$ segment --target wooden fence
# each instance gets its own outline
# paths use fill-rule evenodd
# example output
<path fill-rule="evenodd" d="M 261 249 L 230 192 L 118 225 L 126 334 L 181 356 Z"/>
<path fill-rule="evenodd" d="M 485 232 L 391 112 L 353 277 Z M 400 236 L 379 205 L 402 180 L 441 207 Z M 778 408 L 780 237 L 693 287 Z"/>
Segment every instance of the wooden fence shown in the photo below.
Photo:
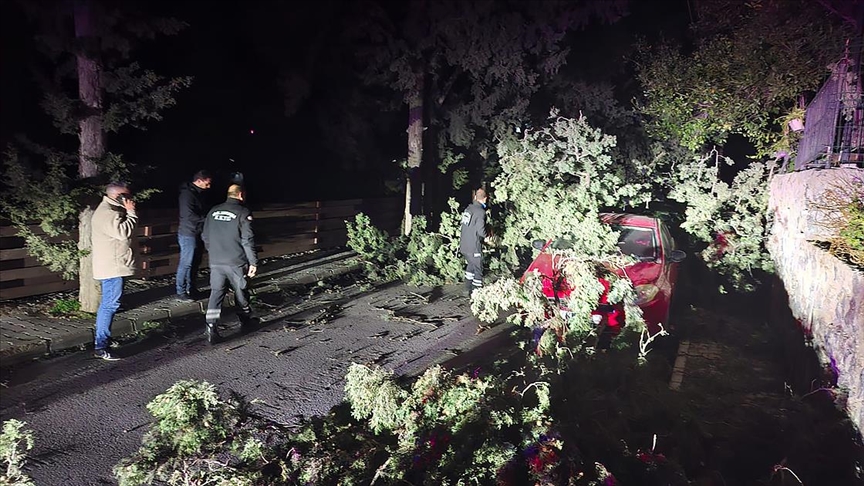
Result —
<path fill-rule="evenodd" d="M 253 211 L 256 243 L 259 259 L 317 249 L 343 246 L 347 240 L 345 221 L 360 212 L 367 214 L 375 225 L 394 234 L 398 232 L 402 215 L 401 198 L 378 198 L 329 201 L 318 201 L 281 205 L 268 205 Z M 49 270 L 28 254 L 23 241 L 9 221 L 0 221 L 0 301 L 78 288 L 78 282 L 64 280 L 59 274 Z M 176 233 L 178 225 L 177 209 L 155 210 L 140 209 L 136 240 L 139 270 L 136 276 L 143 278 L 175 274 L 179 255 Z M 30 228 L 37 234 L 44 234 L 36 224 Z M 207 256 L 205 251 L 202 266 L 206 266 Z M 77 234 L 69 237 L 77 240 Z"/>

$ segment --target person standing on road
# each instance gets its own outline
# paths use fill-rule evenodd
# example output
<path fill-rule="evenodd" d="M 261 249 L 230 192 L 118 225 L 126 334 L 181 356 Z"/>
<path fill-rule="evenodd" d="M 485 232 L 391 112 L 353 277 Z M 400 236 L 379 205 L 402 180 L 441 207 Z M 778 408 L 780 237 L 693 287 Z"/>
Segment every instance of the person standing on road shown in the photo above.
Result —
<path fill-rule="evenodd" d="M 180 252 L 176 276 L 176 289 L 177 299 L 183 301 L 192 301 L 198 297 L 198 291 L 195 284 L 202 254 L 201 234 L 203 230 L 204 221 L 207 216 L 207 209 L 203 193 L 211 187 L 212 176 L 205 170 L 201 170 L 194 175 L 191 182 L 185 182 L 180 186 L 179 197 L 179 216 L 178 241 Z"/>
<path fill-rule="evenodd" d="M 460 239 L 460 252 L 467 261 L 465 276 L 465 289 L 469 297 L 474 289 L 482 287 L 483 281 L 482 247 L 486 234 L 486 224 L 485 215 L 487 199 L 487 193 L 482 187 L 475 191 L 472 203 L 466 208 L 462 215 Z"/>
<path fill-rule="evenodd" d="M 209 255 L 210 277 L 211 291 L 205 318 L 207 339 L 210 344 L 215 344 L 220 338 L 217 327 L 227 284 L 233 289 L 241 326 L 251 323 L 251 309 L 246 291 L 247 285 L 246 278 L 254 277 L 257 270 L 257 258 L 252 227 L 252 212 L 242 204 L 245 199 L 245 191 L 241 185 L 233 184 L 229 188 L 226 202 L 212 208 L 204 222 L 202 238 Z"/>
<path fill-rule="evenodd" d="M 101 300 L 96 314 L 95 357 L 107 360 L 115 360 L 108 350 L 110 343 L 112 321 L 120 305 L 120 301 L 123 291 L 123 278 L 134 274 L 136 269 L 135 256 L 132 247 L 132 239 L 138 220 L 131 192 L 125 183 L 114 182 L 106 185 L 106 195 L 93 213 L 91 230 L 93 275 L 101 284 Z"/>

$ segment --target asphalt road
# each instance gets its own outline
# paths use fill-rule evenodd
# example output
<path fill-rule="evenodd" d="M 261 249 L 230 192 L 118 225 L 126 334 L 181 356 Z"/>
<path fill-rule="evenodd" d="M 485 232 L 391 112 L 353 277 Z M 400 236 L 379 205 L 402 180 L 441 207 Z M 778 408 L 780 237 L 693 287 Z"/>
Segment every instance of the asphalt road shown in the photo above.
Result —
<path fill-rule="evenodd" d="M 177 330 L 120 347 L 117 351 L 124 359 L 111 363 L 92 358 L 90 352 L 79 352 L 30 365 L 6 374 L 0 397 L 0 419 L 23 419 L 36 434 L 36 445 L 30 454 L 28 471 L 38 486 L 116 484 L 110 470 L 121 459 L 136 450 L 151 418 L 144 405 L 179 379 L 205 380 L 256 400 L 256 412 L 282 424 L 295 424 L 304 416 L 323 414 L 343 399 L 343 379 L 350 362 L 377 363 L 400 374 L 417 371 L 476 335 L 477 323 L 470 315 L 467 299 L 457 297 L 458 289 L 430 292 L 399 285 L 351 296 L 337 293 L 318 296 L 329 301 L 342 299 L 342 304 L 331 304 L 329 309 L 337 314 L 329 319 L 321 319 L 321 309 L 307 311 L 305 315 L 269 318 L 267 313 L 259 313 L 266 323 L 246 336 L 236 333 L 236 317 L 225 318 L 226 341 L 211 347 L 203 339 L 203 323 L 178 326 Z"/>

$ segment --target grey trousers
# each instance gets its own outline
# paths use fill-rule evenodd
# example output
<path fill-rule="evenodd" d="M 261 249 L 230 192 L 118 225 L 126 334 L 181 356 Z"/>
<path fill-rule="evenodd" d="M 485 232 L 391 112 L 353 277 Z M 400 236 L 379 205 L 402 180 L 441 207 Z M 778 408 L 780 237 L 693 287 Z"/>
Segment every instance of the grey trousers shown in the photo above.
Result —
<path fill-rule="evenodd" d="M 466 254 L 462 253 L 467 262 L 465 274 L 465 287 L 466 291 L 470 292 L 474 289 L 482 287 L 483 283 L 483 269 L 482 254 Z"/>
<path fill-rule="evenodd" d="M 246 291 L 247 285 L 245 267 L 239 267 L 223 265 L 210 265 L 210 278 L 211 290 L 205 318 L 208 325 L 216 325 L 221 315 L 221 310 L 228 284 L 234 292 L 236 306 L 241 321 L 248 319 L 251 314 L 251 309 Z"/>

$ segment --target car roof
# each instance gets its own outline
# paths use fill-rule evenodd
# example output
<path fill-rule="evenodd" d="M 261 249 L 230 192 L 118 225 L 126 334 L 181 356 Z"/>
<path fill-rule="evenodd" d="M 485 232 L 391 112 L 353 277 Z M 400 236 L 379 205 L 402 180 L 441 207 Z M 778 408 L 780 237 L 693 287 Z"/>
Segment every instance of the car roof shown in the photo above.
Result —
<path fill-rule="evenodd" d="M 649 228 L 658 228 L 657 219 L 652 217 L 625 213 L 601 213 L 600 217 L 603 222 L 607 224 L 615 224 Z"/>

